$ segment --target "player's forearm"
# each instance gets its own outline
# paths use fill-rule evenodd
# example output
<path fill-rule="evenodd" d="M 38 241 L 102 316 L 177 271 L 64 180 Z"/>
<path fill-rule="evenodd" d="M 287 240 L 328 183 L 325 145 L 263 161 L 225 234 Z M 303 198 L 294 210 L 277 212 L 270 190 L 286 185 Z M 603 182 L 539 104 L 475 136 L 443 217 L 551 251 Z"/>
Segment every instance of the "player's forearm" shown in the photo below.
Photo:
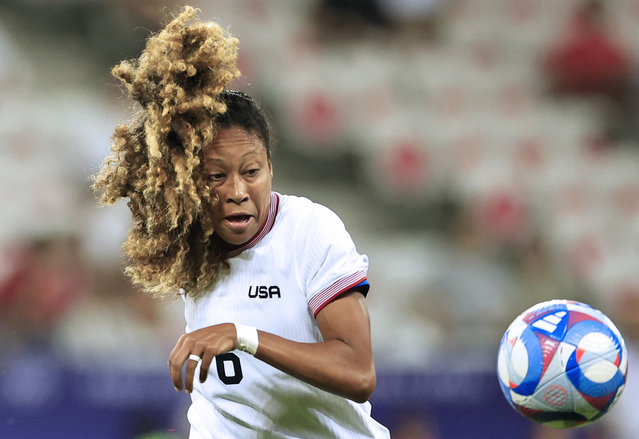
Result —
<path fill-rule="evenodd" d="M 285 372 L 317 387 L 360 403 L 367 401 L 375 388 L 376 382 L 376 374 L 371 352 L 364 352 L 342 340 L 331 340 L 320 343 L 297 343 L 272 334 L 259 331 L 259 338 L 260 342 L 255 357 Z"/>

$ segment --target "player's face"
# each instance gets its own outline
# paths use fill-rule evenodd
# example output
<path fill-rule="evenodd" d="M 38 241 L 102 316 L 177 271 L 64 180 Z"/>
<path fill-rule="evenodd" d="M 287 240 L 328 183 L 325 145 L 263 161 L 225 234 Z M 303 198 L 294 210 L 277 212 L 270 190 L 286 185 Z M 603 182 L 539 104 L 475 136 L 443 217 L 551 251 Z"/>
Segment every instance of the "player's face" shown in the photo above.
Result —
<path fill-rule="evenodd" d="M 268 158 L 266 149 L 260 138 L 237 127 L 230 127 L 220 130 L 212 144 L 204 148 L 204 168 L 210 186 L 219 198 L 219 202 L 211 208 L 216 234 L 225 241 L 231 244 L 241 244 L 252 238 L 264 224 L 268 216 L 272 183 L 272 164 Z"/>

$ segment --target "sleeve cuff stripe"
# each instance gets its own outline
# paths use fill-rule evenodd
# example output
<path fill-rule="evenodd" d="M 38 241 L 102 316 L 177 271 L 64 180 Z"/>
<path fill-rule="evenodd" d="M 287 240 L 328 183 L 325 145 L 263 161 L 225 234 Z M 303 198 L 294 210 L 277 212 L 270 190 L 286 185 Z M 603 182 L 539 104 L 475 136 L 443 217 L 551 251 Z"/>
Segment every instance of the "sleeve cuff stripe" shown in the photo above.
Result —
<path fill-rule="evenodd" d="M 313 316 L 316 316 L 318 312 L 335 298 L 344 292 L 366 280 L 366 271 L 359 271 L 341 279 L 340 279 L 311 298 L 309 302 L 309 307 L 313 314 Z"/>

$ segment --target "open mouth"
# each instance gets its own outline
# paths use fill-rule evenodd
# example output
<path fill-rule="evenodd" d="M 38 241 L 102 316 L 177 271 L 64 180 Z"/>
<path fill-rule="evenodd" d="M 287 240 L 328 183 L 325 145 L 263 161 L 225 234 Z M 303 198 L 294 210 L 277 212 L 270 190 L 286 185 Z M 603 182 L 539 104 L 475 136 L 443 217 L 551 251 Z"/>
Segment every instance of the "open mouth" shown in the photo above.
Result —
<path fill-rule="evenodd" d="M 225 218 L 226 221 L 233 224 L 242 224 L 246 223 L 250 220 L 251 216 L 249 215 L 233 215 Z"/>

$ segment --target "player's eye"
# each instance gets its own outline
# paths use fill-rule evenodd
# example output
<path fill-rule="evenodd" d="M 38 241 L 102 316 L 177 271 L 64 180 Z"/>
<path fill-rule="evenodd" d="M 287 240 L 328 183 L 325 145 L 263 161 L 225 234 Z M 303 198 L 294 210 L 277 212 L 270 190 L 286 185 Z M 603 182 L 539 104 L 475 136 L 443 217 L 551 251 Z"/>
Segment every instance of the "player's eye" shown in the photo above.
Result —
<path fill-rule="evenodd" d="M 214 174 L 209 174 L 207 177 L 208 181 L 213 182 L 220 182 L 224 179 L 225 175 L 221 173 L 212 173 Z"/>
<path fill-rule="evenodd" d="M 255 169 L 248 169 L 250 170 L 246 171 L 246 175 L 250 176 L 254 176 L 258 174 L 259 170 L 258 168 L 253 168 Z"/>

